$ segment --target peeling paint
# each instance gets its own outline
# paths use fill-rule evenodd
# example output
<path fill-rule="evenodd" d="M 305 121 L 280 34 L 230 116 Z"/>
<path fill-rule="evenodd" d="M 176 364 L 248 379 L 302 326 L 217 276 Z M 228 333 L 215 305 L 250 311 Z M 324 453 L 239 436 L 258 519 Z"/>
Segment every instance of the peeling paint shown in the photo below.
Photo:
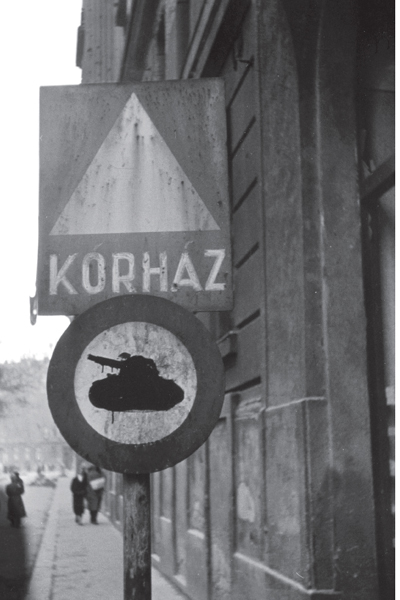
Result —
<path fill-rule="evenodd" d="M 237 509 L 238 517 L 245 521 L 252 523 L 254 523 L 256 515 L 255 510 L 255 504 L 250 490 L 248 486 L 242 481 L 237 488 Z"/>
<path fill-rule="evenodd" d="M 197 386 L 197 377 L 193 361 L 187 349 L 172 333 L 159 326 L 147 323 L 133 322 L 114 326 L 94 338 L 85 349 L 77 365 L 74 383 L 78 405 L 86 421 L 100 434 L 111 440 L 125 444 L 149 443 L 163 438 L 175 431 L 188 416 L 195 398 Z M 89 390 L 93 381 L 106 378 L 108 373 L 102 372 L 97 364 L 87 360 L 88 353 L 115 359 L 123 352 L 141 355 L 154 361 L 161 377 L 175 381 L 184 391 L 184 400 L 169 410 L 157 412 L 138 411 L 116 412 L 112 414 L 107 410 L 95 408 L 89 400 Z"/>

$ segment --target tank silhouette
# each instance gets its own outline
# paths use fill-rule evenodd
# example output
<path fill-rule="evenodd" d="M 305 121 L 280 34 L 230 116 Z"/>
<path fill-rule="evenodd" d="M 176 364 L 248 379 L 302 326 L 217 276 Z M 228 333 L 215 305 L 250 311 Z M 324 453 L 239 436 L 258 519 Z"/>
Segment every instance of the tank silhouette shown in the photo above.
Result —
<path fill-rule="evenodd" d="M 184 391 L 173 380 L 165 379 L 160 376 L 156 365 L 153 360 L 140 355 L 131 355 L 125 352 L 119 355 L 119 360 L 89 354 L 86 358 L 104 367 L 108 367 L 119 370 L 119 374 L 107 374 L 107 377 L 93 382 L 89 390 L 89 400 L 96 408 L 100 408 L 114 412 L 120 412 L 134 410 L 159 411 L 166 411 L 172 408 L 184 399 Z"/>

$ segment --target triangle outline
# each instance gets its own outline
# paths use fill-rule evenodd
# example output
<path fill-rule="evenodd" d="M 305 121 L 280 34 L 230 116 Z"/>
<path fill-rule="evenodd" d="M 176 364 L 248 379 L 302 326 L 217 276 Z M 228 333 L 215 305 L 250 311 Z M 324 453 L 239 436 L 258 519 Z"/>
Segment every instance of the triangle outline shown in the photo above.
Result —
<path fill-rule="evenodd" d="M 219 226 L 152 120 L 136 94 L 132 92 L 120 113 L 55 222 L 49 235 L 112 234 L 220 230 Z"/>
<path fill-rule="evenodd" d="M 227 166 L 223 158 L 227 144 L 225 122 L 226 118 L 223 81 L 216 79 L 193 79 L 185 81 L 175 81 L 173 85 L 169 81 L 157 82 L 158 94 L 153 93 L 149 83 L 138 85 L 135 91 L 140 102 L 195 188 L 215 218 L 221 220 L 223 224 L 228 217 L 227 174 Z M 207 177 L 203 177 L 206 171 Z M 164 118 L 167 113 L 168 119 Z"/>
<path fill-rule="evenodd" d="M 41 88 L 40 129 L 41 192 L 41 203 L 45 202 L 46 222 L 56 220 L 66 205 L 71 195 L 83 177 L 104 140 L 112 128 L 132 93 L 133 85 L 90 84 L 92 85 L 50 86 Z M 74 143 L 61 143 L 54 145 L 54 139 L 59 140 L 73 139 Z"/>

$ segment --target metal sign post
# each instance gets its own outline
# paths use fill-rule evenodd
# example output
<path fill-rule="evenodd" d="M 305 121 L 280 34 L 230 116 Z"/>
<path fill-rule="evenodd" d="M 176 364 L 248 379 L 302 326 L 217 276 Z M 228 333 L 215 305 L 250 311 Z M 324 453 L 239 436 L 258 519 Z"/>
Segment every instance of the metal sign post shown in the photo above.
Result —
<path fill-rule="evenodd" d="M 124 519 L 123 524 L 124 546 L 124 600 L 151 600 L 151 513 L 150 490 L 150 474 L 135 475 L 125 474 L 123 479 Z"/>

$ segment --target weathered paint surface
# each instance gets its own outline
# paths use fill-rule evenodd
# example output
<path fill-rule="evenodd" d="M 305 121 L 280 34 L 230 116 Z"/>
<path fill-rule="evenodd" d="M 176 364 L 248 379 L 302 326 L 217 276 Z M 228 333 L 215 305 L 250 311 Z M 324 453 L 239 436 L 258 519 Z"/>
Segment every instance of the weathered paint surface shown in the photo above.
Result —
<path fill-rule="evenodd" d="M 193 405 L 197 387 L 197 377 L 193 361 L 187 349 L 172 333 L 163 328 L 149 323 L 134 322 L 116 325 L 96 336 L 85 349 L 77 365 L 74 381 L 77 403 L 85 419 L 97 432 L 114 441 L 125 444 L 142 444 L 161 439 L 172 433 L 185 421 Z M 123 351 L 133 355 L 139 355 L 154 360 L 160 375 L 177 383 L 185 392 L 183 401 L 167 411 L 151 411 L 136 410 L 112 413 L 108 410 L 97 408 L 89 401 L 89 389 L 93 382 L 106 378 L 111 371 L 109 367 L 102 368 L 87 359 L 88 354 L 99 355 L 111 358 L 118 357 Z"/>
<path fill-rule="evenodd" d="M 221 416 L 209 440 L 210 475 L 209 480 L 209 495 L 212 500 L 209 507 L 210 531 L 210 549 L 212 598 L 216 600 L 229 600 L 231 596 L 231 543 L 230 534 L 233 530 L 232 523 L 232 481 L 233 477 L 232 468 L 232 431 L 230 415 L 231 396 L 225 398 L 225 401 Z"/>
<path fill-rule="evenodd" d="M 171 292 L 175 295 L 179 291 L 184 289 L 196 292 L 216 292 L 225 290 L 224 274 L 221 270 L 226 254 L 226 249 L 205 249 L 203 256 L 198 258 L 194 263 L 189 252 L 185 251 L 171 261 L 166 252 L 160 252 L 153 264 L 148 251 L 137 257 L 131 252 L 112 253 L 107 264 L 104 255 L 99 252 L 89 252 L 82 257 L 76 252 L 67 256 L 64 262 L 59 261 L 59 254 L 50 254 L 49 269 L 49 296 L 61 298 L 71 296 L 78 297 L 80 293 L 98 298 L 104 295 L 127 293 L 150 293 L 158 295 Z M 173 272 L 167 268 L 171 263 L 175 266 Z M 198 272 L 205 278 L 200 280 Z"/>
<path fill-rule="evenodd" d="M 131 85 L 111 84 L 41 88 L 41 151 L 38 286 L 40 314 L 78 314 L 94 304 L 118 294 L 150 293 L 161 296 L 194 310 L 227 310 L 232 304 L 231 267 L 223 84 L 220 80 L 182 81 Z"/>
<path fill-rule="evenodd" d="M 50 408 L 54 419 L 62 434 L 75 451 L 88 460 L 108 470 L 125 473 L 147 473 L 165 469 L 187 458 L 205 442 L 218 419 L 223 403 L 224 381 L 223 364 L 218 348 L 208 331 L 194 315 L 178 305 L 158 297 L 137 294 L 115 297 L 92 307 L 74 319 L 56 346 L 48 369 L 47 388 Z M 149 392 L 148 381 L 133 385 L 130 376 L 133 357 L 136 367 L 138 358 L 161 373 L 156 375 L 164 382 L 160 389 L 160 381 L 154 382 L 154 374 L 145 373 L 153 382 Z M 145 408 L 137 408 L 138 398 L 154 404 L 154 396 L 160 396 L 162 406 L 152 406 L 152 411 L 159 411 L 160 417 L 145 412 Z M 108 378 L 101 375 L 99 364 L 106 369 L 118 368 L 121 378 L 116 385 L 116 374 Z M 178 399 L 169 405 L 175 408 L 164 411 L 165 402 L 169 402 L 171 388 L 178 387 Z M 97 383 L 107 392 L 100 403 L 92 394 Z M 109 401 L 123 403 L 119 405 L 120 416 L 114 410 L 114 424 L 112 420 L 113 405 Z M 98 412 L 88 408 L 89 400 L 96 406 L 106 406 Z M 121 366 L 121 361 L 127 361 L 128 377 Z M 141 392 L 131 396 L 131 389 Z M 96 372 L 90 371 L 92 361 Z M 111 399 L 107 394 L 111 388 Z M 128 399 L 128 404 L 122 405 Z"/>
<path fill-rule="evenodd" d="M 147 473 L 143 475 L 124 475 L 124 482 L 124 600 L 151 600 L 151 562 L 150 501 L 150 477 Z"/>
<path fill-rule="evenodd" d="M 158 232 L 215 230 L 219 227 L 168 146 L 154 125 L 135 94 L 133 93 L 96 154 L 83 177 L 51 230 L 50 235 L 70 235 L 77 234 Z"/>

